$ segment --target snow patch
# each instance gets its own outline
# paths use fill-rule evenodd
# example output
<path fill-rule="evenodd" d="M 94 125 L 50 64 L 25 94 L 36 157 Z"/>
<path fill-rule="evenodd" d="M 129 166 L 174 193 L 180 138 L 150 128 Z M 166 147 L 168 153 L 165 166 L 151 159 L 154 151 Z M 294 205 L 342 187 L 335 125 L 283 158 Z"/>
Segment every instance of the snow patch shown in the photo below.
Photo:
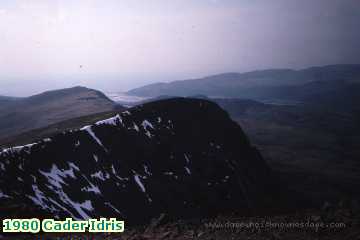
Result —
<path fill-rule="evenodd" d="M 151 173 L 146 165 L 143 165 L 145 173 L 150 176 L 153 174 Z"/>
<path fill-rule="evenodd" d="M 151 138 L 154 136 L 150 133 L 149 128 L 152 129 L 154 129 L 153 125 L 147 120 L 144 120 L 141 125 L 142 125 L 142 126 L 145 131 L 145 135 L 149 137 L 150 138 Z"/>
<path fill-rule="evenodd" d="M 75 178 L 75 177 L 72 166 L 71 168 L 67 170 L 60 170 L 57 166 L 56 164 L 53 164 L 51 169 L 50 172 L 46 172 L 41 170 L 38 171 L 47 178 L 49 183 L 54 186 L 58 188 L 62 188 L 61 184 L 68 185 L 64 182 L 63 178 L 72 177 L 70 178 Z"/>
<path fill-rule="evenodd" d="M 109 202 L 105 202 L 105 206 L 106 204 L 108 206 L 112 209 L 117 213 L 122 215 L 122 213 L 110 203 Z"/>
<path fill-rule="evenodd" d="M 101 192 L 99 188 L 97 188 L 99 187 L 92 184 L 89 182 L 91 185 L 89 187 L 85 187 L 81 189 L 83 191 L 96 193 L 95 194 L 101 195 Z"/>
<path fill-rule="evenodd" d="M 7 170 L 5 169 L 5 165 L 1 162 L 0 163 L 0 169 L 3 171 Z"/>
<path fill-rule="evenodd" d="M 117 175 L 114 176 L 119 179 L 121 181 L 129 181 L 129 178 L 123 178 Z"/>
<path fill-rule="evenodd" d="M 18 166 L 18 168 L 22 171 L 24 171 L 23 167 L 20 163 Z"/>
<path fill-rule="evenodd" d="M 134 172 L 134 179 L 137 184 L 140 188 L 142 192 L 146 195 L 147 198 L 150 203 L 152 202 L 152 200 L 146 192 L 146 190 L 140 178 L 146 178 L 139 175 L 135 173 L 137 172 L 132 171 Z"/>
<path fill-rule="evenodd" d="M 188 154 L 184 154 L 184 156 L 186 160 L 187 163 L 190 163 L 190 160 L 188 156 L 186 155 Z"/>
<path fill-rule="evenodd" d="M 140 188 L 141 188 L 142 192 L 146 193 L 146 190 L 143 184 L 140 179 L 139 175 L 135 174 L 134 177 L 135 182 L 137 183 Z"/>
<path fill-rule="evenodd" d="M 118 113 L 116 116 L 111 118 L 99 121 L 94 124 L 97 125 L 110 125 L 117 126 L 119 121 L 122 125 L 123 123 L 121 116 Z"/>
<path fill-rule="evenodd" d="M 79 167 L 74 164 L 75 163 L 69 162 L 68 163 L 69 167 L 72 169 L 77 170 L 75 171 L 80 171 Z"/>
<path fill-rule="evenodd" d="M 33 143 L 29 144 L 21 146 L 17 146 L 4 149 L 0 152 L 0 156 L 6 153 L 19 153 L 23 150 L 27 151 L 29 153 L 31 149 L 33 146 L 39 144 L 37 143 Z"/>
<path fill-rule="evenodd" d="M 106 153 L 107 151 L 107 150 L 102 143 L 98 137 L 97 139 L 97 137 L 92 129 L 92 127 L 91 126 L 87 126 L 85 127 L 84 127 L 80 130 L 84 130 L 87 131 L 90 136 L 105 150 Z"/>
<path fill-rule="evenodd" d="M 139 132 L 139 128 L 135 123 L 134 121 L 133 123 L 133 129 L 134 129 L 138 132 Z"/>
<path fill-rule="evenodd" d="M 71 200 L 68 195 L 64 192 L 62 188 L 60 187 L 54 186 L 58 188 L 56 189 L 51 189 L 59 196 L 59 200 L 67 206 L 75 210 L 78 215 L 76 216 L 70 212 L 73 212 L 57 203 L 57 206 L 70 213 L 73 219 L 80 220 L 80 219 L 85 220 L 90 219 L 90 217 L 87 213 L 86 211 L 90 212 L 94 210 L 92 203 L 89 199 L 81 203 Z"/>
<path fill-rule="evenodd" d="M 115 174 L 116 176 L 116 171 L 114 165 L 111 166 L 111 170 L 114 176 Z"/>
<path fill-rule="evenodd" d="M 46 210 L 46 209 L 50 209 L 45 202 L 46 198 L 43 192 L 39 189 L 37 185 L 33 184 L 32 187 L 33 190 L 35 194 L 35 196 L 26 195 L 35 203 L 33 204 L 35 204 L 39 206 L 43 209 Z"/>
<path fill-rule="evenodd" d="M 142 123 L 142 125 L 145 130 L 149 127 L 152 129 L 154 129 L 153 125 L 147 120 L 144 120 Z"/>
<path fill-rule="evenodd" d="M 93 178 L 96 178 L 102 181 L 105 181 L 106 180 L 106 176 L 101 172 L 103 171 L 99 171 L 93 174 L 91 174 L 92 179 Z"/>
<path fill-rule="evenodd" d="M 0 199 L 5 198 L 12 198 L 10 196 L 5 194 L 1 191 L 0 192 Z"/>

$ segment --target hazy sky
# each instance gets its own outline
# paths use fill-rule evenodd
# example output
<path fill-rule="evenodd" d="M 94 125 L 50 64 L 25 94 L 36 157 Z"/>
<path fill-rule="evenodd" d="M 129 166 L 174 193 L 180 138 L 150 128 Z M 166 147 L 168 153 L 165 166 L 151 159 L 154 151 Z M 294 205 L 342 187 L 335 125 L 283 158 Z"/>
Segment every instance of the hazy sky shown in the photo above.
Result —
<path fill-rule="evenodd" d="M 157 81 L 165 81 L 198 77 L 223 72 L 246 71 L 267 68 L 303 68 L 309 66 L 342 63 L 360 63 L 360 0 L 75 0 L 0 0 L 0 95 L 28 95 L 51 89 L 82 85 L 108 91 L 120 91 Z"/>

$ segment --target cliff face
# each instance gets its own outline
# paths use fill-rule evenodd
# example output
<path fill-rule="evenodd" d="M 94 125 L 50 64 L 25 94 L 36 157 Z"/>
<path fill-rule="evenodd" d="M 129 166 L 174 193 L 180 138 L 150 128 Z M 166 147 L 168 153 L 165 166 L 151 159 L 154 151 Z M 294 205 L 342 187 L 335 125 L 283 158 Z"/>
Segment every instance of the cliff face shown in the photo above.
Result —
<path fill-rule="evenodd" d="M 7 149 L 0 153 L 0 201 L 1 217 L 27 216 L 36 217 L 48 216 L 59 218 L 72 217 L 76 219 L 86 219 L 92 217 L 117 217 L 126 220 L 129 224 L 144 222 L 163 213 L 175 217 L 195 217 L 235 210 L 242 211 L 257 206 L 267 194 L 267 185 L 270 180 L 268 168 L 256 149 L 251 146 L 247 138 L 239 126 L 229 118 L 228 114 L 215 104 L 204 100 L 175 98 L 146 104 L 121 113 L 114 117 L 75 131 L 65 132 L 31 145 Z"/>

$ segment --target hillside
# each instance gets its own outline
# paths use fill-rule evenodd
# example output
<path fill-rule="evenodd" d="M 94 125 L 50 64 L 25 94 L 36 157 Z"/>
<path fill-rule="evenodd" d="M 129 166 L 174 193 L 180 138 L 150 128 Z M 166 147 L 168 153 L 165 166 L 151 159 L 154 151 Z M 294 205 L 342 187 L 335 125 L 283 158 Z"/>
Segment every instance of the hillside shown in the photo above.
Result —
<path fill-rule="evenodd" d="M 47 126 L 60 121 L 101 112 L 112 111 L 117 105 L 109 99 L 101 92 L 83 87 L 75 87 L 73 88 L 65 89 L 45 92 L 41 94 L 19 99 L 6 101 L 5 103 L 0 104 L 0 139 L 4 139 L 8 137 L 20 134 L 20 133 Z"/>
<path fill-rule="evenodd" d="M 313 96 L 309 91 L 309 97 L 301 104 L 272 104 L 243 99 L 217 98 L 208 98 L 204 96 L 196 96 L 196 98 L 206 99 L 215 102 L 230 114 L 231 118 L 241 125 L 253 144 L 255 144 L 265 159 L 276 173 L 276 175 L 281 177 L 283 182 L 289 183 L 291 188 L 307 196 L 318 206 L 326 201 L 339 200 L 346 196 L 349 197 L 360 198 L 358 190 L 360 179 L 360 166 L 357 160 L 360 156 L 359 145 L 360 128 L 358 123 L 360 119 L 360 109 L 356 103 L 360 101 L 360 91 L 358 91 L 358 84 L 354 84 L 344 85 L 336 90 L 323 89 L 323 93 Z M 149 99 L 142 102 L 149 102 L 160 99 L 169 99 L 171 96 L 161 96 L 154 99 Z M 323 85 L 322 81 L 307 84 L 306 89 L 310 90 L 312 85 Z"/>
<path fill-rule="evenodd" d="M 290 100 L 297 101 L 302 100 L 309 95 L 306 91 L 307 84 L 314 82 L 325 82 L 325 86 L 334 89 L 340 84 L 348 84 L 355 83 L 360 81 L 360 65 L 332 65 L 321 67 L 314 67 L 302 70 L 279 69 L 258 71 L 243 73 L 227 73 L 196 79 L 177 81 L 166 83 L 157 83 L 134 89 L 127 93 L 131 95 L 146 97 L 155 97 L 163 95 L 178 96 L 190 96 L 199 94 L 214 97 L 221 97 L 244 98 L 263 100 Z M 315 94 L 324 92 L 321 86 L 312 86 L 311 91 Z"/>
<path fill-rule="evenodd" d="M 1 215 L 6 217 L 49 216 L 57 218 L 72 217 L 78 219 L 86 219 L 90 217 L 118 217 L 126 220 L 129 225 L 145 222 L 165 212 L 170 218 L 202 217 L 227 212 L 244 212 L 254 209 L 258 209 L 269 204 L 269 199 L 276 197 L 279 190 L 273 187 L 271 175 L 268 167 L 256 149 L 252 147 L 239 125 L 232 121 L 226 112 L 213 103 L 204 100 L 184 99 L 172 99 L 145 104 L 121 113 L 114 117 L 80 129 L 62 133 L 29 145 L 7 149 L 0 153 L 0 203 Z"/>
<path fill-rule="evenodd" d="M 7 103 L 17 100 L 21 99 L 22 98 L 13 97 L 5 96 L 1 96 L 0 94 L 0 101 L 1 105 L 3 103 Z"/>

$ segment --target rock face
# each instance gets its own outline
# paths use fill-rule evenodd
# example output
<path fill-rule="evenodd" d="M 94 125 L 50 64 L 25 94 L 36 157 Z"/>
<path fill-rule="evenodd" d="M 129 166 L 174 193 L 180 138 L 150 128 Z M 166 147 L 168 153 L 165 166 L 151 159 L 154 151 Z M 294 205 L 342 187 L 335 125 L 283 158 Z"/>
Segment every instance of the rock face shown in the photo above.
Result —
<path fill-rule="evenodd" d="M 0 153 L 0 201 L 1 217 L 25 216 L 38 217 L 49 216 L 59 218 L 72 217 L 76 219 L 85 219 L 91 217 L 117 217 L 126 220 L 128 224 L 132 224 L 144 222 L 163 213 L 173 217 L 188 217 L 203 216 L 227 211 L 248 209 L 257 205 L 265 194 L 266 184 L 270 181 L 268 168 L 256 149 L 251 146 L 247 138 L 239 126 L 229 118 L 228 114 L 215 104 L 208 101 L 177 98 L 150 103 L 130 109 L 114 117 L 83 128 L 79 130 L 59 134 L 31 145 L 7 149 Z"/>

